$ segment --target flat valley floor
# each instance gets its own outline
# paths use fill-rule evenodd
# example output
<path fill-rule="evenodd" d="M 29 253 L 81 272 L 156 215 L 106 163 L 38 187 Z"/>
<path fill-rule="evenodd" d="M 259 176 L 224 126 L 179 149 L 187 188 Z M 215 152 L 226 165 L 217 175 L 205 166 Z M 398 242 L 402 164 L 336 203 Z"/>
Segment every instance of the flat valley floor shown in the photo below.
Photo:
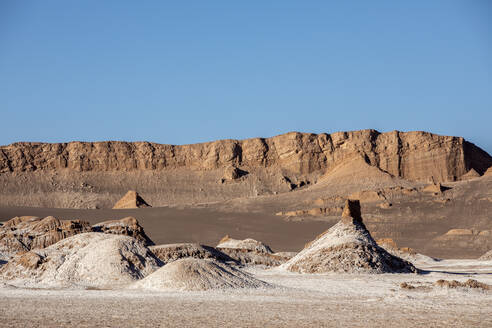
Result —
<path fill-rule="evenodd" d="M 272 289 L 191 292 L 163 292 L 136 290 L 58 290 L 22 289 L 0 284 L 0 327 L 142 327 L 146 326 L 179 327 L 341 327 L 492 327 L 492 290 L 465 288 L 452 289 L 435 286 L 435 282 L 440 279 L 464 281 L 473 279 L 492 285 L 492 261 L 460 260 L 444 260 L 439 262 L 425 263 L 416 263 L 419 268 L 427 270 L 425 274 L 418 275 L 410 274 L 356 275 L 342 274 L 304 275 L 284 272 L 277 269 L 268 270 L 257 267 L 251 267 L 245 270 L 257 277 L 278 287 Z M 409 290 L 399 287 L 404 281 L 417 288 Z"/>

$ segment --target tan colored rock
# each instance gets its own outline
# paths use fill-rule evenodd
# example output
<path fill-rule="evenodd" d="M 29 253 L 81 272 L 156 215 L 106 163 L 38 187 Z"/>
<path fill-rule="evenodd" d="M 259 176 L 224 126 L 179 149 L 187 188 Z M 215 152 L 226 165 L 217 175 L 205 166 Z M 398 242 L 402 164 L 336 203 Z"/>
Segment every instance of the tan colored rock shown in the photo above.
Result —
<path fill-rule="evenodd" d="M 0 229 L 0 253 L 2 253 L 4 258 L 8 258 L 20 252 L 24 252 L 30 250 L 44 248 L 66 238 L 80 233 L 93 231 L 88 222 L 77 220 L 60 220 L 51 216 L 43 218 L 28 216 L 16 217 L 6 222 Z"/>
<path fill-rule="evenodd" d="M 490 167 L 485 171 L 484 176 L 492 176 L 492 166 Z"/>
<path fill-rule="evenodd" d="M 476 234 L 473 230 L 469 229 L 451 229 L 445 234 L 448 235 L 472 235 Z"/>
<path fill-rule="evenodd" d="M 351 222 L 352 219 L 362 222 L 360 203 L 359 200 L 353 200 L 347 199 L 345 203 L 345 206 L 342 213 L 342 221 L 344 221 L 344 219 L 348 219 L 348 222 Z"/>
<path fill-rule="evenodd" d="M 0 173 L 13 172 L 66 169 L 79 172 L 94 171 L 107 171 L 163 170 L 187 167 L 193 170 L 224 168 L 233 165 L 254 168 L 275 166 L 293 174 L 308 174 L 314 172 L 327 172 L 337 165 L 359 154 L 363 155 L 370 164 L 392 175 L 410 180 L 427 181 L 432 179 L 437 182 L 453 181 L 462 176 L 472 167 L 480 174 L 492 165 L 492 158 L 482 150 L 462 138 L 443 136 L 418 131 L 412 132 L 403 132 L 395 131 L 383 133 L 373 130 L 356 131 L 327 134 L 313 134 L 293 132 L 265 139 L 261 138 L 242 140 L 222 140 L 205 143 L 179 146 L 142 142 L 75 142 L 54 144 L 40 143 L 17 143 L 0 147 Z"/>
<path fill-rule="evenodd" d="M 92 231 L 96 232 L 100 232 L 108 234 L 126 235 L 135 238 L 143 243 L 147 246 L 154 245 L 154 243 L 146 234 L 143 228 L 134 217 L 128 217 L 118 220 L 111 220 L 102 222 L 92 226 Z"/>
<path fill-rule="evenodd" d="M 359 191 L 354 193 L 348 196 L 348 199 L 358 199 L 361 203 L 370 202 L 375 202 L 379 201 L 386 200 L 386 197 L 385 197 L 383 192 L 379 190 L 367 190 L 363 191 Z"/>
<path fill-rule="evenodd" d="M 304 273 L 347 272 L 354 273 L 409 273 L 418 271 L 412 264 L 396 256 L 392 255 L 382 248 L 378 246 L 363 223 L 360 214 L 360 202 L 347 200 L 344 215 L 340 221 L 313 241 L 307 244 L 305 248 L 295 256 L 285 263 L 281 267 L 290 271 Z"/>
<path fill-rule="evenodd" d="M 150 205 L 146 203 L 146 201 L 135 191 L 130 190 L 114 205 L 113 209 L 132 209 L 137 208 L 150 207 Z"/>
<path fill-rule="evenodd" d="M 221 180 L 221 183 L 234 181 L 239 179 L 247 174 L 247 172 L 240 169 L 236 167 L 231 166 L 226 168 L 225 167 L 223 176 Z"/>
<path fill-rule="evenodd" d="M 302 216 L 323 216 L 336 215 L 340 215 L 343 209 L 342 207 L 325 207 L 323 208 L 314 208 L 306 210 L 300 210 L 281 212 L 277 212 L 276 215 L 279 216 L 293 217 Z"/>
<path fill-rule="evenodd" d="M 481 176 L 476 170 L 472 168 L 465 174 L 459 179 L 462 180 L 468 180 L 478 178 Z"/>
<path fill-rule="evenodd" d="M 444 189 L 440 183 L 434 183 L 427 186 L 423 189 L 423 192 L 427 192 L 436 194 L 441 194 L 444 190 Z"/>
<path fill-rule="evenodd" d="M 479 260 L 484 260 L 489 261 L 487 260 L 492 260 L 492 249 L 491 249 L 480 257 Z"/>

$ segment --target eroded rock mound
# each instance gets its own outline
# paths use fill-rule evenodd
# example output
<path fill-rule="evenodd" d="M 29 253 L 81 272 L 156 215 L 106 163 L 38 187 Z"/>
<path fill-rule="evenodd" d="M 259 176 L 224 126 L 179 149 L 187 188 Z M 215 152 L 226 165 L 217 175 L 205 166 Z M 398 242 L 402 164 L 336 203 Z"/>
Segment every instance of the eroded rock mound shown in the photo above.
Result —
<path fill-rule="evenodd" d="M 478 259 L 483 260 L 489 261 L 487 260 L 492 260 L 492 249 L 490 250 L 484 254 Z"/>
<path fill-rule="evenodd" d="M 472 168 L 465 174 L 459 179 L 462 180 L 468 180 L 478 178 L 481 176 L 476 170 Z"/>
<path fill-rule="evenodd" d="M 108 234 L 113 234 L 124 235 L 128 236 L 133 237 L 141 241 L 147 246 L 154 245 L 154 243 L 146 234 L 143 228 L 139 224 L 137 220 L 133 217 L 128 217 L 118 220 L 111 220 L 102 222 L 92 226 L 92 231 L 96 232 L 100 232 Z"/>
<path fill-rule="evenodd" d="M 249 238 L 242 240 L 232 239 L 227 234 L 219 243 L 216 247 L 217 249 L 226 254 L 233 259 L 245 265 L 254 265 L 277 266 L 287 261 L 290 257 L 277 254 L 274 254 L 269 246 L 259 241 Z"/>
<path fill-rule="evenodd" d="M 192 243 L 179 243 L 177 244 L 172 244 L 152 246 L 148 248 L 164 263 L 172 262 L 180 259 L 189 257 L 193 258 L 202 259 L 214 259 L 221 262 L 238 262 L 224 253 L 214 248 L 209 246 Z"/>
<path fill-rule="evenodd" d="M 303 250 L 283 265 L 281 266 L 290 271 L 304 273 L 317 273 L 336 272 L 359 273 L 414 273 L 418 271 L 412 264 L 400 258 L 390 254 L 376 243 L 363 223 L 360 213 L 360 205 L 359 201 L 347 201 L 340 221 L 313 241 L 307 244 Z"/>
<path fill-rule="evenodd" d="M 138 208 L 151 207 L 150 206 L 136 191 L 130 190 L 114 205 L 113 209 L 133 209 Z"/>
<path fill-rule="evenodd" d="M 232 239 L 227 235 L 221 239 L 216 247 L 220 249 L 223 248 L 241 249 L 255 251 L 257 252 L 273 254 L 273 252 L 269 246 L 259 241 L 249 238 L 242 240 Z"/>
<path fill-rule="evenodd" d="M 32 251 L 17 255 L 0 269 L 0 277 L 15 286 L 43 288 L 62 287 L 79 287 L 110 288 L 119 287 L 144 277 L 158 269 L 161 263 L 143 243 L 131 237 L 118 235 L 95 233 L 83 233 L 62 240 L 44 249 Z"/>
<path fill-rule="evenodd" d="M 478 281 L 473 279 L 469 279 L 465 282 L 461 282 L 456 280 L 448 280 L 440 279 L 433 284 L 437 286 L 444 288 L 470 288 L 477 289 L 488 290 L 492 289 L 492 286 Z"/>
<path fill-rule="evenodd" d="M 77 220 L 60 220 L 51 216 L 42 218 L 27 216 L 13 218 L 5 223 L 0 229 L 0 259 L 7 259 L 19 252 L 24 252 L 33 249 L 37 249 L 44 248 L 68 237 L 85 232 L 93 231 L 88 222 Z"/>
<path fill-rule="evenodd" d="M 186 258 L 167 264 L 142 280 L 135 283 L 131 288 L 138 288 L 156 290 L 173 290 L 198 291 L 216 289 L 261 288 L 269 287 L 270 285 L 226 264 L 213 260 Z"/>

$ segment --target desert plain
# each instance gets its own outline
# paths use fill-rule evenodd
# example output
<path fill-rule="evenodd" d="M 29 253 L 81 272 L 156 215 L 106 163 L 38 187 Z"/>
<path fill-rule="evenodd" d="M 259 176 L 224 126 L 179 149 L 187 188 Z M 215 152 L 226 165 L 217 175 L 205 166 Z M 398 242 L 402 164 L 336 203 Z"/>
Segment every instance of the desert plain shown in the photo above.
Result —
<path fill-rule="evenodd" d="M 431 326 L 492 327 L 492 156 L 460 137 L 441 136 L 426 132 L 409 132 L 364 130 L 329 134 L 290 133 L 270 138 L 213 141 L 208 143 L 178 146 L 141 142 L 16 143 L 0 148 L 0 326 L 38 327 L 95 326 L 132 327 L 136 326 L 317 327 L 345 326 L 412 327 Z"/>

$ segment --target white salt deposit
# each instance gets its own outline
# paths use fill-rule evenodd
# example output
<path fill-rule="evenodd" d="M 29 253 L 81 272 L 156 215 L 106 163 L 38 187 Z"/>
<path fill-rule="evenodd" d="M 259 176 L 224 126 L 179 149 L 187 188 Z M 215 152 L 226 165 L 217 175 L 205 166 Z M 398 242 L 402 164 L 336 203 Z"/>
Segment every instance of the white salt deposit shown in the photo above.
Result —
<path fill-rule="evenodd" d="M 268 284 L 255 278 L 252 276 L 230 266 L 211 259 L 205 259 L 185 258 L 173 262 L 166 265 L 142 280 L 137 282 L 130 287 L 136 289 L 165 290 L 178 290 L 197 291 L 215 289 L 264 288 L 269 286 Z"/>
<path fill-rule="evenodd" d="M 127 236 L 96 233 L 83 233 L 62 240 L 57 243 L 46 248 L 18 255 L 0 268 L 0 276 L 10 284 L 17 286 L 42 288 L 51 287 L 79 287 L 112 288 L 121 286 L 142 278 L 158 269 L 161 263 L 142 242 Z"/>

